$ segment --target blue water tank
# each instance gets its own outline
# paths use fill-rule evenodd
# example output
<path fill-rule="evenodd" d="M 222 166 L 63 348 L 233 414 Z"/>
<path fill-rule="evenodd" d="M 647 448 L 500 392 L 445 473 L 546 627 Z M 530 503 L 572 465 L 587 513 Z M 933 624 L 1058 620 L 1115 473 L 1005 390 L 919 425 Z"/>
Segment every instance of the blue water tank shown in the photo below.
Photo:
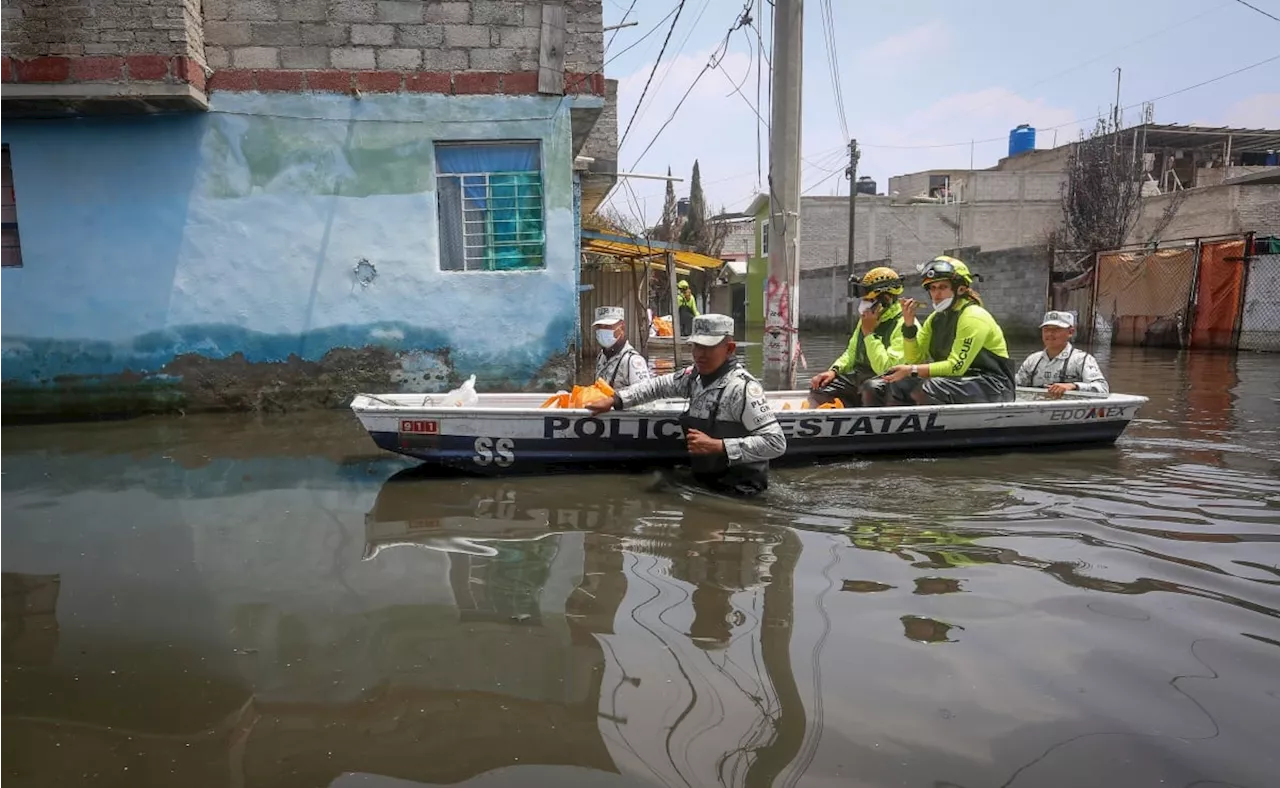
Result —
<path fill-rule="evenodd" d="M 1035 141 L 1036 133 L 1034 128 L 1027 124 L 1021 124 L 1009 133 L 1008 156 L 1012 157 L 1035 149 Z"/>

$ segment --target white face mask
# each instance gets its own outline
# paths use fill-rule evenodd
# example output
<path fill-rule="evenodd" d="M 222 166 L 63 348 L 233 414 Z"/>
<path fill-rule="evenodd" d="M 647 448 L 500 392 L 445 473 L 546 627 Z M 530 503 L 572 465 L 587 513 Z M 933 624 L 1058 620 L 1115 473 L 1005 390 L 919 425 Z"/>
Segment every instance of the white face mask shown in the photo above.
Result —
<path fill-rule="evenodd" d="M 860 315 L 864 314 L 874 308 L 876 302 L 872 301 L 867 301 L 863 300 L 865 301 L 860 301 L 858 309 Z"/>
<path fill-rule="evenodd" d="M 599 345 L 603 348 L 607 349 L 612 347 L 616 344 L 617 340 L 614 333 L 614 329 L 602 328 L 596 330 L 596 338 Z"/>
<path fill-rule="evenodd" d="M 954 296 L 933 304 L 933 308 L 935 312 L 940 312 L 949 308 L 952 304 L 954 300 Z"/>

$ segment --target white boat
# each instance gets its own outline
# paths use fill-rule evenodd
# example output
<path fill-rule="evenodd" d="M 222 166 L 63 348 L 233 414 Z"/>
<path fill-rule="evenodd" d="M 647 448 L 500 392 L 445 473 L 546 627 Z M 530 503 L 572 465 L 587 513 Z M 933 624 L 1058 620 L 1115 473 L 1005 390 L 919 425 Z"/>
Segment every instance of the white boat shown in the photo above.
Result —
<path fill-rule="evenodd" d="M 491 474 L 549 467 L 586 469 L 614 465 L 670 465 L 688 459 L 678 418 L 685 408 L 684 400 L 665 400 L 632 410 L 593 416 L 584 409 L 541 409 L 546 394 L 481 394 L 476 407 L 447 407 L 436 404 L 444 395 L 404 394 L 357 394 L 350 406 L 378 447 L 433 464 Z M 1058 400 L 1045 399 L 1043 389 L 1019 389 L 1017 401 L 1007 403 L 901 407 L 800 410 L 807 391 L 772 392 L 768 395 L 789 442 L 783 461 L 858 457 L 899 452 L 922 453 L 954 450 L 1114 443 L 1148 398 L 1117 393 L 1104 397 L 1073 392 Z"/>

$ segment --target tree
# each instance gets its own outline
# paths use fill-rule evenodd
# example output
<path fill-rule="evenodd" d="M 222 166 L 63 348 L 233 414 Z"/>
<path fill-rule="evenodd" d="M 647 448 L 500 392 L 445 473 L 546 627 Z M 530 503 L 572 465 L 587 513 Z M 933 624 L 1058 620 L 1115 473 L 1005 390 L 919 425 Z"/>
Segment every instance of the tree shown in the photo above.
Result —
<path fill-rule="evenodd" d="M 1126 141 L 1115 119 L 1100 119 L 1090 136 L 1075 143 L 1067 158 L 1067 179 L 1061 191 L 1064 224 L 1056 244 L 1063 247 L 1092 252 L 1123 246 L 1137 223 L 1141 213 L 1142 201 L 1143 151 L 1136 148 L 1132 129 Z"/>
<path fill-rule="evenodd" d="M 695 159 L 691 176 L 688 212 L 680 231 L 680 243 L 689 246 L 696 246 L 706 225 L 705 199 L 701 183 L 699 162 Z"/>
<path fill-rule="evenodd" d="M 710 257 L 719 257 L 723 245 L 729 229 L 725 223 L 711 220 L 701 182 L 699 163 L 695 160 L 692 172 L 688 212 L 680 228 L 679 239 L 680 243 Z"/>
<path fill-rule="evenodd" d="M 670 178 L 672 172 L 669 165 L 668 169 L 663 210 L 660 224 L 653 234 L 656 239 L 666 242 L 673 241 L 677 233 L 678 223 L 677 205 L 674 187 L 674 183 Z"/>

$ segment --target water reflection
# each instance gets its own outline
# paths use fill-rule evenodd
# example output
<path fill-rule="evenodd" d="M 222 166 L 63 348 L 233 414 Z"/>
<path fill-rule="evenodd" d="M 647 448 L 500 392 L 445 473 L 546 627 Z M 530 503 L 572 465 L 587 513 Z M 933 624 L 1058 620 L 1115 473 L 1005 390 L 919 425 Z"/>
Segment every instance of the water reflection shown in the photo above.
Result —
<path fill-rule="evenodd" d="M 652 492 L 627 493 L 610 484 L 598 485 L 590 505 L 566 506 L 563 493 L 530 483 L 443 483 L 409 472 L 384 483 L 366 519 L 366 558 L 383 557 L 392 548 L 424 548 L 448 555 L 450 576 L 462 615 L 494 594 L 495 566 L 505 566 L 508 580 L 500 585 L 521 602 L 493 608 L 492 623 L 535 627 L 545 615 L 548 555 L 572 542 L 582 547 L 572 569 L 572 586 L 561 608 L 574 645 L 600 657 L 593 690 L 600 698 L 601 735 L 615 764 L 625 772 L 646 775 L 661 784 L 768 785 L 794 755 L 794 747 L 803 735 L 805 713 L 787 662 L 791 615 L 787 582 L 775 584 L 776 572 L 789 572 L 799 548 L 795 535 L 781 528 L 740 524 L 672 509 L 673 498 Z M 422 519 L 423 510 L 443 515 Z"/>
<path fill-rule="evenodd" d="M 346 413 L 277 418 L 206 417 L 6 430 L 4 448 L 4 775 L 16 785 L 245 786 L 907 785 L 911 786 L 1268 784 L 1280 769 L 1274 738 L 1280 646 L 1280 365 L 1115 348 L 1106 364 L 1114 386 L 1152 396 L 1151 407 L 1115 447 L 1064 452 L 897 459 L 779 470 L 767 500 L 745 503 L 704 495 L 664 476 L 612 475 L 512 479 L 431 478 L 375 452 Z"/>

